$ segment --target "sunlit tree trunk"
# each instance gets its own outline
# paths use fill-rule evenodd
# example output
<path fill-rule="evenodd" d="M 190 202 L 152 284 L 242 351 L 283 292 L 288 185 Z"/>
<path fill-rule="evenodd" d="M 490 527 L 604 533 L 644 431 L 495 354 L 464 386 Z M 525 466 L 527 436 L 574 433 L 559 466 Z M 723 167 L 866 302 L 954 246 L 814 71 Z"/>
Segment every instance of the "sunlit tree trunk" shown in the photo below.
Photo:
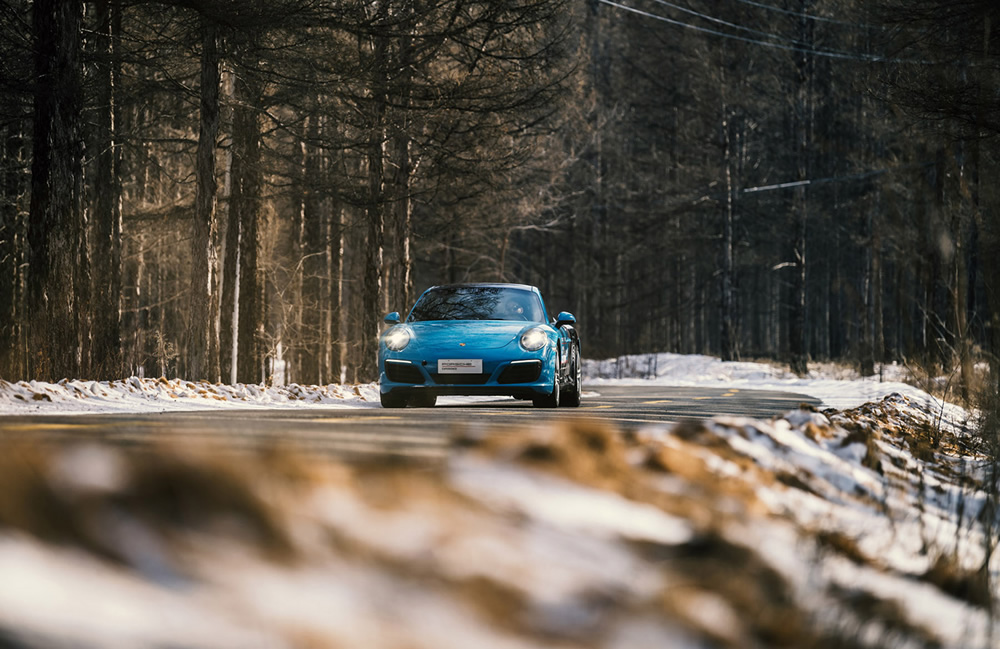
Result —
<path fill-rule="evenodd" d="M 225 214 L 225 232 L 222 259 L 222 281 L 219 310 L 220 330 L 219 351 L 220 373 L 224 382 L 236 383 L 237 345 L 238 341 L 236 326 L 238 318 L 239 298 L 239 254 L 241 234 L 239 221 L 233 205 L 234 151 L 232 145 L 225 151 L 222 195 L 226 201 L 227 207 Z M 223 73 L 221 89 L 229 106 L 235 104 L 234 89 L 234 73 L 228 69 Z M 234 112 L 232 108 L 224 109 L 225 121 L 231 126 Z"/>
<path fill-rule="evenodd" d="M 344 245 L 345 235 L 344 212 L 339 202 L 334 207 L 332 218 L 332 231 L 328 242 L 331 272 L 331 287 L 329 303 L 332 310 L 331 321 L 332 363 L 333 374 L 331 381 L 343 381 L 346 373 L 345 365 L 346 359 L 346 346 L 343 284 L 344 280 Z"/>
<path fill-rule="evenodd" d="M 395 95 L 396 129 L 392 136 L 393 180 L 393 198 L 392 205 L 393 227 L 395 233 L 394 260 L 397 271 L 392 291 L 391 310 L 405 310 L 411 306 L 413 288 L 412 267 L 412 211 L 411 182 L 415 170 L 411 154 L 410 123 L 410 112 L 413 71 L 412 67 L 413 49 L 412 38 L 409 32 L 414 29 L 413 8 L 406 4 L 401 10 L 405 13 L 400 17 L 408 32 L 397 40 L 397 65 L 401 72 L 397 77 Z"/>
<path fill-rule="evenodd" d="M 191 292 L 188 345 L 187 350 L 188 374 L 191 379 L 219 380 L 218 348 L 219 338 L 217 313 L 219 300 L 218 271 L 218 226 L 216 214 L 217 196 L 216 165 L 216 145 L 220 120 L 219 96 L 220 78 L 217 25 L 203 18 L 201 63 L 199 139 L 196 157 L 196 187 L 193 232 L 191 242 Z"/>
<path fill-rule="evenodd" d="M 237 338 L 237 381 L 243 383 L 257 383 L 263 381 L 265 346 L 264 334 L 266 301 L 264 280 L 260 265 L 262 226 L 261 194 L 262 190 L 260 104 L 262 93 L 261 85 L 253 71 L 243 69 L 236 75 L 233 126 L 233 170 L 230 225 L 239 222 L 238 311 L 236 332 Z"/>
<path fill-rule="evenodd" d="M 323 240 L 325 215 L 322 210 L 322 203 L 316 189 L 317 180 L 321 177 L 321 151 L 314 146 L 320 135 L 320 117 L 309 116 L 305 127 L 306 139 L 303 149 L 303 181 L 301 213 L 301 291 L 302 313 L 300 346 L 301 350 L 299 366 L 301 382 L 313 384 L 319 382 L 322 371 L 322 321 L 324 308 L 322 289 L 325 271 L 326 246 Z"/>
<path fill-rule="evenodd" d="M 367 148 L 367 160 L 368 188 L 366 204 L 366 253 L 364 265 L 361 354 L 360 381 L 370 381 L 377 378 L 376 358 L 382 296 L 382 275 L 385 217 L 385 174 L 384 169 L 385 147 L 386 81 L 386 38 L 380 35 L 372 36 L 372 64 L 371 109 Z M 385 12 L 385 3 L 379 3 L 378 12 Z"/>

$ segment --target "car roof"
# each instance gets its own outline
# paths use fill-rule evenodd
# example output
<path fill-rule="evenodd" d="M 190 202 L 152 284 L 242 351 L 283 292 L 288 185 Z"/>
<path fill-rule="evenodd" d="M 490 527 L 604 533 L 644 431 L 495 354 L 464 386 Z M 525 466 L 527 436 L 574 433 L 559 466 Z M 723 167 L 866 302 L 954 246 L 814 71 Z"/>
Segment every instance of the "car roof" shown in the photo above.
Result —
<path fill-rule="evenodd" d="M 440 285 L 429 287 L 427 290 L 442 288 L 477 287 L 512 288 L 527 290 L 539 292 L 538 288 L 530 285 L 511 283 L 489 282 L 478 282 L 474 283 L 461 283 Z"/>

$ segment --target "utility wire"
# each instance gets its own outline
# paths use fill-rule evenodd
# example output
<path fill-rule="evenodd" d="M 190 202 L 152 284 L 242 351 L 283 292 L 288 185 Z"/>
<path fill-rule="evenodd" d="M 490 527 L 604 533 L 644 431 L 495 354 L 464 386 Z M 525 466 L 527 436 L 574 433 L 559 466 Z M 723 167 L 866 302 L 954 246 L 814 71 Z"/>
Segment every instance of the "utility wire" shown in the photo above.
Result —
<path fill-rule="evenodd" d="M 854 174 L 786 182 L 768 185 L 743 188 L 739 193 L 746 194 L 764 192 L 810 185 L 855 180 L 859 180 L 882 175 L 887 173 L 933 166 L 936 162 L 929 162 L 917 163 L 871 170 Z"/>
<path fill-rule="evenodd" d="M 855 27 L 868 28 L 875 27 L 881 29 L 881 26 L 856 23 L 847 21 L 794 11 L 750 0 L 735 0 L 738 2 L 752 6 L 796 17 L 804 18 L 815 21 Z"/>
<path fill-rule="evenodd" d="M 883 62 L 906 63 L 928 65 L 935 65 L 933 61 L 914 60 L 890 58 L 879 56 L 802 47 L 759 40 L 694 25 L 618 3 L 611 0 L 598 0 L 598 2 L 632 13 L 684 28 L 721 37 L 780 50 L 790 51 L 837 59 L 860 61 L 870 63 Z"/>
<path fill-rule="evenodd" d="M 767 38 L 779 41 L 784 41 L 807 49 L 811 49 L 807 44 L 796 39 L 754 29 L 735 23 L 729 22 L 713 16 L 706 14 L 663 0 L 652 0 L 657 3 L 697 17 L 707 21 Z M 854 53 L 841 50 L 831 50 L 824 50 L 831 53 L 843 54 L 847 56 L 854 56 Z"/>
<path fill-rule="evenodd" d="M 785 40 L 799 44 L 799 42 L 794 40 L 743 26 L 720 19 L 664 0 L 654 0 L 654 2 L 703 19 L 718 24 L 761 36 L 774 39 Z"/>
<path fill-rule="evenodd" d="M 749 43 L 789 51 L 812 54 L 832 58 L 858 60 L 869 62 L 875 62 L 885 60 L 880 57 L 844 53 L 812 49 L 748 38 L 686 23 L 632 7 L 620 4 L 611 0 L 597 0 L 602 3 L 616 8 L 681 27 L 700 32 Z"/>

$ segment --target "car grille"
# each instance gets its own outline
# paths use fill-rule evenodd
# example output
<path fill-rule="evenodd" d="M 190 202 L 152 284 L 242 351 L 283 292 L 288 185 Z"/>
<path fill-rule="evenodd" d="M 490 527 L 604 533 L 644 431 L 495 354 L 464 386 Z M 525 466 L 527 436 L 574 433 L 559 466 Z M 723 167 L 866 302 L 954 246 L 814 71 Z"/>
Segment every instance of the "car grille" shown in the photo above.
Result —
<path fill-rule="evenodd" d="M 401 383 L 421 384 L 425 383 L 424 375 L 420 372 L 419 368 L 409 363 L 386 361 L 385 366 L 386 377 L 391 381 Z"/>
<path fill-rule="evenodd" d="M 481 385 L 487 383 L 491 375 L 490 373 L 474 374 L 443 374 L 435 373 L 431 375 L 435 382 L 441 385 Z"/>
<path fill-rule="evenodd" d="M 541 370 L 541 362 L 537 360 L 533 360 L 528 362 L 513 362 L 504 369 L 498 379 L 498 383 L 503 384 L 527 383 L 536 381 L 539 377 Z"/>

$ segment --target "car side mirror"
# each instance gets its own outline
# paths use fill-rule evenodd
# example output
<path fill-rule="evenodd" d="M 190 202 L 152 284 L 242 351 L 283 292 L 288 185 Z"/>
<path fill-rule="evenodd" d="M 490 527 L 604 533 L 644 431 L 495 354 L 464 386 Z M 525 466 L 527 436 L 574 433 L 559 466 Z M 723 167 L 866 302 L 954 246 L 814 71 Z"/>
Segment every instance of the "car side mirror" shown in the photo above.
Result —
<path fill-rule="evenodd" d="M 556 327 L 560 327 L 564 325 L 576 323 L 576 319 L 571 313 L 563 311 L 559 313 L 556 318 Z"/>
<path fill-rule="evenodd" d="M 400 323 L 400 314 L 397 312 L 391 312 L 384 317 L 384 321 L 386 324 L 395 325 Z"/>

